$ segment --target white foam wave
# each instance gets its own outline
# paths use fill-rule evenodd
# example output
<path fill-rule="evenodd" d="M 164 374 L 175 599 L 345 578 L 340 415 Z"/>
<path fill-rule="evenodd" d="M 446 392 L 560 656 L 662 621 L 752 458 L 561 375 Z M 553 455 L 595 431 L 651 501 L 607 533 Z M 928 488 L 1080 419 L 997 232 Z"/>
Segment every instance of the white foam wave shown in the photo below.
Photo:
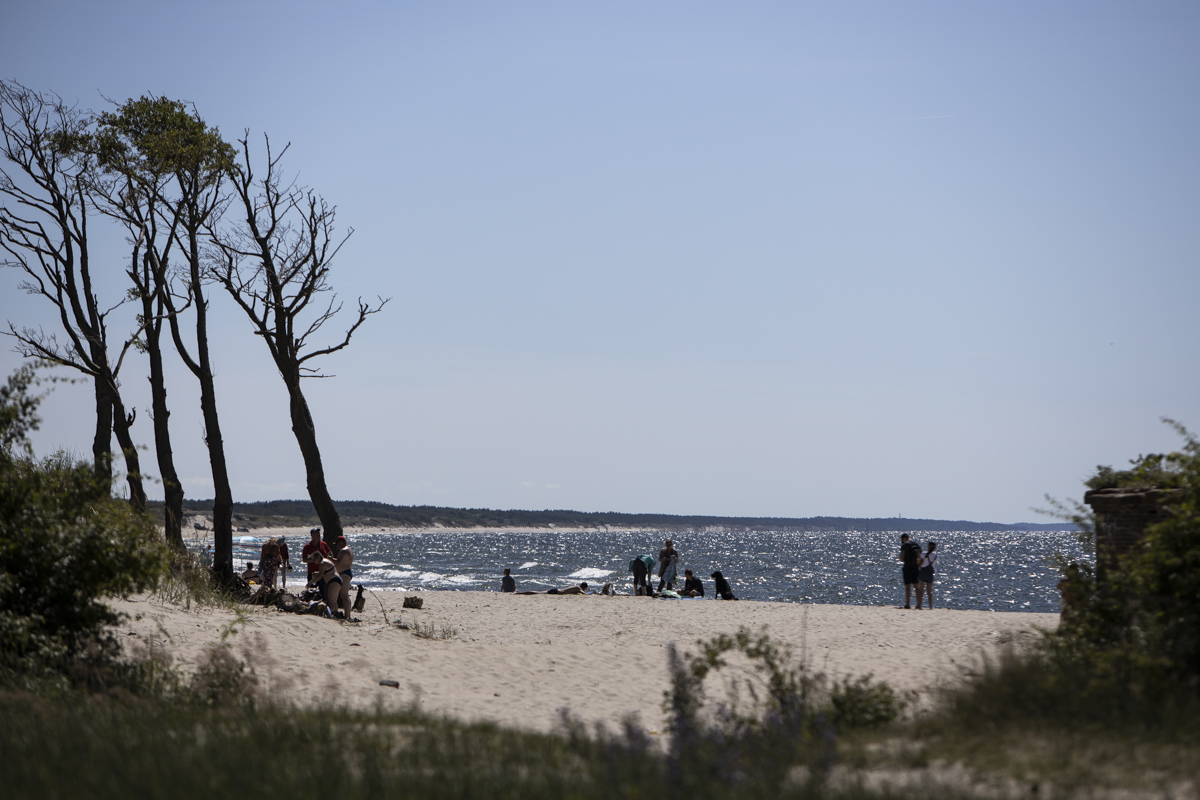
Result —
<path fill-rule="evenodd" d="M 418 574 L 414 571 L 410 571 L 390 569 L 382 570 L 368 570 L 365 574 L 373 579 L 390 580 L 396 580 L 410 578 Z"/>
<path fill-rule="evenodd" d="M 456 584 L 464 584 L 477 582 L 477 580 L 474 576 L 468 575 L 455 575 L 450 577 L 446 581 L 447 583 Z"/>
<path fill-rule="evenodd" d="M 428 572 L 422 572 L 416 578 L 418 582 L 425 583 L 431 583 L 442 579 L 444 575 L 438 573 Z"/>
<path fill-rule="evenodd" d="M 596 568 L 582 568 L 568 575 L 567 577 L 585 579 L 599 579 L 604 578 L 612 574 L 613 570 L 604 570 Z"/>
<path fill-rule="evenodd" d="M 516 569 L 523 570 L 531 568 L 538 565 L 538 562 L 532 561 L 530 562 L 526 562 Z"/>

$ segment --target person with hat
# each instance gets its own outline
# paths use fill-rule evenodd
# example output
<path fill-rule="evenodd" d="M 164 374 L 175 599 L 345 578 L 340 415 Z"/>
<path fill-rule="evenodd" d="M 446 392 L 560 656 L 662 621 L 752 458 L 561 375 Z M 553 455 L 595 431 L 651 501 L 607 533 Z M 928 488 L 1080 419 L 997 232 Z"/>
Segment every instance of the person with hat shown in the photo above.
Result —
<path fill-rule="evenodd" d="M 302 547 L 302 559 L 307 565 L 307 585 L 312 586 L 320 581 L 320 561 L 322 557 L 331 559 L 333 554 L 329 547 L 321 538 L 321 527 L 315 527 L 310 530 L 311 541 Z M 314 553 L 318 558 L 313 559 Z"/>

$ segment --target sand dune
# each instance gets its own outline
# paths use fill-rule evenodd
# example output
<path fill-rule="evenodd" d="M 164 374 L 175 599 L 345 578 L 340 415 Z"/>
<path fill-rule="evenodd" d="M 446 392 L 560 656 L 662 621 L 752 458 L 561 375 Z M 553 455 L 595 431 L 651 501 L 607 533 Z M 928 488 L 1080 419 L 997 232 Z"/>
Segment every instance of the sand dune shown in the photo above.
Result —
<path fill-rule="evenodd" d="M 348 623 L 255 608 L 229 639 L 236 653 L 248 659 L 277 699 L 292 703 L 325 698 L 368 708 L 377 702 L 396 707 L 418 702 L 424 709 L 466 719 L 485 719 L 537 730 L 552 730 L 563 707 L 584 719 L 614 725 L 633 711 L 649 731 L 662 730 L 661 698 L 668 684 L 665 646 L 673 641 L 682 647 L 720 633 L 765 626 L 772 637 L 802 649 L 813 668 L 837 676 L 871 673 L 899 688 L 921 690 L 954 677 L 957 668 L 979 652 L 1020 637 L 1035 626 L 1055 627 L 1057 614 L 940 610 L 920 612 L 878 607 L 591 596 L 515 596 L 489 592 L 420 592 L 426 603 L 421 611 L 401 610 L 404 593 L 368 593 L 368 606 L 358 622 Z M 119 629 L 128 650 L 154 647 L 171 655 L 177 667 L 190 670 L 236 618 L 232 612 L 182 608 L 142 597 L 111 602 L 130 617 Z M 398 619 L 449 639 L 421 637 L 394 625 Z M 399 690 L 379 686 L 384 678 L 399 681 Z"/>

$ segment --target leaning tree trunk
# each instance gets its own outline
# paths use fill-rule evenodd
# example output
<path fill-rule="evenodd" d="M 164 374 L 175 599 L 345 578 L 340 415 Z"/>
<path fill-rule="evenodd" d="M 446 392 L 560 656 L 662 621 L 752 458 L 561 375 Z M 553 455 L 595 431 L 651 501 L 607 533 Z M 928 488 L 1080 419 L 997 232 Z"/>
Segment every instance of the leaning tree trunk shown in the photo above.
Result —
<path fill-rule="evenodd" d="M 209 452 L 214 485 L 213 525 L 214 547 L 213 571 L 221 582 L 226 585 L 231 584 L 233 575 L 232 540 L 232 524 L 233 502 L 221 432 L 216 409 L 215 394 L 211 371 L 206 371 L 201 377 L 201 398 L 202 412 L 205 424 L 205 437 Z M 203 363 L 207 363 L 207 345 L 203 344 L 199 352 Z"/>
<path fill-rule="evenodd" d="M 213 571 L 224 585 L 231 585 L 234 572 L 232 556 L 232 523 L 233 501 L 216 402 L 215 390 L 207 337 L 207 307 L 200 278 L 197 238 L 192 231 L 191 244 L 192 285 L 195 298 L 196 311 L 198 368 L 195 372 L 201 383 L 201 405 L 205 428 L 205 440 L 208 448 L 214 485 L 213 523 L 214 551 Z"/>
<path fill-rule="evenodd" d="M 289 393 L 292 428 L 302 454 L 305 465 L 308 491 L 315 510 L 324 530 L 324 540 L 332 546 L 343 533 L 339 515 L 328 492 L 320 453 L 316 438 L 315 429 L 307 403 L 299 383 L 299 376 L 294 373 L 290 375 L 281 367 Z"/>
<path fill-rule="evenodd" d="M 96 478 L 99 482 L 105 495 L 111 491 L 112 481 L 112 461 L 111 446 L 113 423 L 113 408 L 112 403 L 99 378 L 95 378 L 93 382 L 95 394 L 96 414 L 96 426 L 92 449 L 93 455 L 93 467 Z"/>
<path fill-rule="evenodd" d="M 148 504 L 142 481 L 139 458 L 136 447 L 131 438 L 130 429 L 135 415 L 126 415 L 124 405 L 115 386 L 115 381 L 110 374 L 108 390 L 112 405 L 114 432 L 124 455 L 127 475 L 126 476 L 130 491 L 129 502 L 136 511 L 145 512 Z"/>
<path fill-rule="evenodd" d="M 150 363 L 150 374 L 154 435 L 157 461 L 163 483 L 164 499 L 165 540 L 172 549 L 180 552 L 184 550 L 182 534 L 182 508 L 184 493 L 174 463 L 168 422 L 170 414 L 168 407 L 161 348 L 161 309 L 159 309 L 158 320 L 145 327 L 145 344 Z M 146 319 L 151 319 L 155 316 L 151 298 L 147 297 L 143 301 Z"/>

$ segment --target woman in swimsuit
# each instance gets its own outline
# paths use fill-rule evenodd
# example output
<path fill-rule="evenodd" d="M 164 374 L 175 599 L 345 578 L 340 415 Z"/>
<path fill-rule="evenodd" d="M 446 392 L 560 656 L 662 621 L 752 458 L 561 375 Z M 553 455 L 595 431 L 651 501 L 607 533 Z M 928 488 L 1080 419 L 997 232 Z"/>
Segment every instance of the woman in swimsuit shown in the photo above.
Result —
<path fill-rule="evenodd" d="M 330 558 L 320 557 L 319 566 L 319 572 L 320 580 L 324 583 L 325 599 L 327 605 L 330 610 L 337 608 L 337 601 L 343 586 L 343 580 L 337 569 L 336 564 Z"/>
<path fill-rule="evenodd" d="M 336 540 L 335 546 L 336 552 L 336 566 L 339 577 L 342 581 L 339 596 L 340 603 L 344 616 L 348 621 L 351 613 L 350 586 L 352 577 L 353 553 L 344 536 L 339 536 Z"/>

